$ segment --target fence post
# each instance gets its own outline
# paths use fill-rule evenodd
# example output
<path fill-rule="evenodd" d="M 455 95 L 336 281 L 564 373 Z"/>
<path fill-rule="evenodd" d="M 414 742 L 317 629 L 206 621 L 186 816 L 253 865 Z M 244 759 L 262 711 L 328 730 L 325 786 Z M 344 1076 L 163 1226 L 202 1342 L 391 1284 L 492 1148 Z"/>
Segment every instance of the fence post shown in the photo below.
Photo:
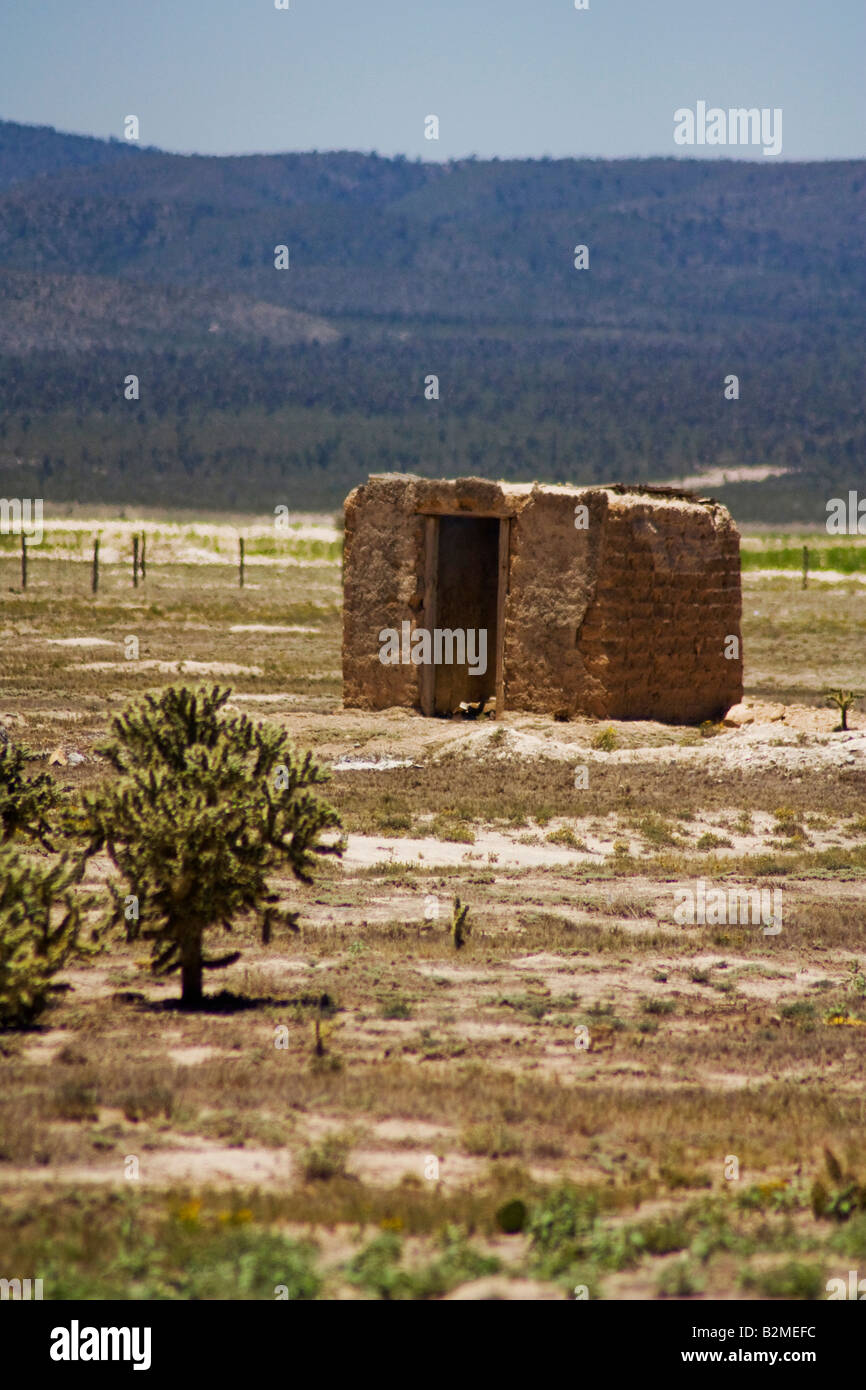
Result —
<path fill-rule="evenodd" d="M 239 587 L 244 588 L 244 568 L 245 548 L 244 539 L 242 536 L 239 540 Z"/>
<path fill-rule="evenodd" d="M 27 560 L 26 537 L 22 529 L 21 536 L 21 575 L 22 589 L 26 591 L 27 585 Z"/>
<path fill-rule="evenodd" d="M 139 537 L 137 533 L 133 536 L 133 586 L 138 587 L 139 542 Z"/>
<path fill-rule="evenodd" d="M 92 572 L 92 591 L 95 595 L 98 591 L 99 575 L 99 537 L 94 538 L 93 549 Z"/>
<path fill-rule="evenodd" d="M 807 546 L 803 546 L 803 551 L 802 566 L 803 570 L 802 583 L 802 588 L 806 590 L 808 581 L 809 554 Z"/>
<path fill-rule="evenodd" d="M 141 533 L 141 544 L 140 567 L 141 578 L 146 580 L 146 533 Z"/>

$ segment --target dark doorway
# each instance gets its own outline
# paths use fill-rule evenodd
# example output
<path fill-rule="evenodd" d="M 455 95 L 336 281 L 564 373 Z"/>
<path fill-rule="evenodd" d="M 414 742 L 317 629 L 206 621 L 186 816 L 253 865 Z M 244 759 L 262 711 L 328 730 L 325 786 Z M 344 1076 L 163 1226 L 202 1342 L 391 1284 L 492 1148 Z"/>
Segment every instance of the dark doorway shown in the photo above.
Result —
<path fill-rule="evenodd" d="M 433 562 L 427 585 L 426 622 L 434 641 L 438 629 L 441 643 L 426 687 L 425 712 L 445 716 L 455 712 L 462 702 L 481 702 L 497 693 L 497 678 L 500 671 L 499 626 L 503 597 L 500 592 L 501 552 L 500 528 L 507 530 L 508 522 L 489 517 L 444 516 L 428 519 L 428 565 Z"/>

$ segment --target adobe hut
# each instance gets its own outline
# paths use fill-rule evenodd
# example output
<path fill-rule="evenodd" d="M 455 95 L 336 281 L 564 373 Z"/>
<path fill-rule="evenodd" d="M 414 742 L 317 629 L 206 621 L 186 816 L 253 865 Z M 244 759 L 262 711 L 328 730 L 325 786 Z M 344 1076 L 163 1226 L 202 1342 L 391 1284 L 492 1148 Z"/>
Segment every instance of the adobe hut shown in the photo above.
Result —
<path fill-rule="evenodd" d="M 451 715 L 466 701 L 477 705 L 494 697 L 497 715 L 505 710 L 692 723 L 721 717 L 742 698 L 741 601 L 738 531 L 725 507 L 711 500 L 665 488 L 510 485 L 478 479 L 430 480 L 411 475 L 380 474 L 354 490 L 345 502 L 343 669 L 345 706 L 369 709 L 408 706 L 429 715 Z"/>

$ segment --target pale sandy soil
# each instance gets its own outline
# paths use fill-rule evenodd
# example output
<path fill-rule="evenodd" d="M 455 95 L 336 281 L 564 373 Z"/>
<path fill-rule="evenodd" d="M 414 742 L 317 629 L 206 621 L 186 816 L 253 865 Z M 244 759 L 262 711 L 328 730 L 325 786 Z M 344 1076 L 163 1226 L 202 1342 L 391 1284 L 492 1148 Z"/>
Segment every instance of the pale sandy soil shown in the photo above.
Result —
<path fill-rule="evenodd" d="M 711 469 L 681 478 L 665 480 L 655 485 L 677 487 L 687 490 L 698 490 L 722 486 L 727 483 L 748 482 L 760 482 L 770 477 L 785 476 L 790 470 L 783 467 L 764 465 L 746 465 L 737 467 Z"/>
<path fill-rule="evenodd" d="M 848 573 L 826 569 L 810 569 L 808 576 L 809 585 L 825 583 L 833 585 L 841 584 L 866 585 L 866 575 L 859 573 Z M 802 570 L 772 569 L 746 569 L 742 576 L 744 584 L 760 581 L 779 579 L 794 584 L 800 583 L 802 576 Z"/>

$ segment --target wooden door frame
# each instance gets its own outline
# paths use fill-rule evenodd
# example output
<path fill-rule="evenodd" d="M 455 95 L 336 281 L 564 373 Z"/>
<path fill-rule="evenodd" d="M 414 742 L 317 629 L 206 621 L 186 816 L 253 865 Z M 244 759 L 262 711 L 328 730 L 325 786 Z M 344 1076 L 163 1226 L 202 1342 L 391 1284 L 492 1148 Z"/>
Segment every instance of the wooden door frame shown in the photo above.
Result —
<path fill-rule="evenodd" d="M 431 634 L 436 627 L 438 588 L 439 523 L 442 516 L 463 515 L 469 520 L 483 517 L 499 521 L 497 588 L 497 634 L 495 658 L 495 679 L 496 719 L 500 718 L 504 710 L 505 690 L 504 646 L 506 606 L 508 591 L 510 548 L 510 515 L 443 512 L 436 514 L 424 513 L 424 568 L 423 625 Z M 419 687 L 420 707 L 423 715 L 431 717 L 435 714 L 435 682 L 436 668 L 432 661 L 421 667 Z"/>
<path fill-rule="evenodd" d="M 424 551 L 424 578 L 423 625 L 431 634 L 436 625 L 438 577 L 439 516 L 425 515 Z M 435 666 L 432 661 L 421 667 L 420 674 L 420 702 L 422 715 L 430 717 L 435 714 Z"/>
<path fill-rule="evenodd" d="M 510 516 L 500 518 L 497 588 L 497 617 L 495 667 L 495 719 L 501 718 L 505 707 L 505 663 L 504 658 L 506 603 L 508 594 L 510 547 Z"/>

